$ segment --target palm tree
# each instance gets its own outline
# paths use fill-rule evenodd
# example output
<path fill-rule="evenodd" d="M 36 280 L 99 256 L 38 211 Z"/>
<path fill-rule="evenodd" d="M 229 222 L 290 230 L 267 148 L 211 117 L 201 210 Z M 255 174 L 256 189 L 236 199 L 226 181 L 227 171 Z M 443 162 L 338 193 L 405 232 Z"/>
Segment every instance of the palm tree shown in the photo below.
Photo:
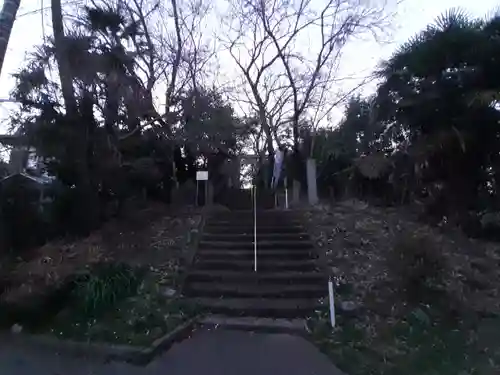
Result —
<path fill-rule="evenodd" d="M 500 43 L 497 36 L 500 32 L 500 16 L 487 20 L 472 19 L 458 10 L 451 10 L 401 47 L 381 68 L 379 73 L 383 80 L 378 92 L 377 102 L 378 118 L 398 131 L 400 148 L 410 155 L 415 164 L 408 167 L 420 171 L 427 184 L 427 193 L 435 186 L 439 192 L 439 200 L 450 208 L 467 210 L 476 206 L 481 192 L 488 190 L 488 186 L 497 185 L 492 179 L 491 171 L 499 168 L 500 132 L 498 128 L 500 114 L 495 108 L 496 96 L 491 94 L 500 92 L 500 77 L 497 66 L 500 56 Z"/>
<path fill-rule="evenodd" d="M 87 233 L 95 227 L 98 223 L 97 193 L 91 177 L 90 163 L 91 151 L 89 136 L 90 130 L 93 126 L 93 117 L 88 109 L 92 107 L 92 99 L 88 92 L 84 92 L 79 108 L 74 87 L 75 75 L 70 59 L 68 40 L 64 29 L 61 0 L 51 0 L 52 14 L 52 21 L 54 37 L 55 59 L 57 63 L 61 85 L 61 89 L 66 111 L 66 121 L 74 127 L 75 137 L 70 147 L 73 149 L 76 162 L 74 167 L 77 181 L 75 190 L 78 197 L 78 203 L 75 208 L 79 215 L 79 225 L 82 233 Z"/>
<path fill-rule="evenodd" d="M 0 73 L 1 73 L 5 56 L 11 33 L 13 26 L 18 10 L 20 6 L 20 0 L 4 0 L 3 6 L 0 12 Z"/>

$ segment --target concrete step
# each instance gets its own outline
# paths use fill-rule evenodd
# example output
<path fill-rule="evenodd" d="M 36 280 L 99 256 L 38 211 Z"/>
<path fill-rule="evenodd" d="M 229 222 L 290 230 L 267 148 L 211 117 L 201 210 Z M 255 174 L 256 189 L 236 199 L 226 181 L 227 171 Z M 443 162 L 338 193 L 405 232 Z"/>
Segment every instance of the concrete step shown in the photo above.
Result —
<path fill-rule="evenodd" d="M 192 298 L 191 301 L 197 305 L 213 313 L 226 314 L 230 316 L 289 317 L 301 317 L 306 316 L 316 309 L 322 306 L 319 300 L 311 299 L 278 299 L 246 298 L 236 299 L 196 298 Z"/>
<path fill-rule="evenodd" d="M 254 234 L 252 229 L 251 233 L 219 233 L 215 234 L 211 233 L 207 233 L 203 234 L 202 239 L 203 241 L 246 242 L 254 242 Z M 257 233 L 257 241 L 268 241 L 272 240 L 287 241 L 294 241 L 309 240 L 309 236 L 308 233 L 303 232 L 301 233 Z"/>
<path fill-rule="evenodd" d="M 237 222 L 230 225 L 220 225 L 207 222 L 205 225 L 203 230 L 205 234 L 254 234 L 254 228 L 253 223 L 249 224 L 241 224 Z M 257 234 L 287 234 L 304 233 L 305 231 L 304 227 L 300 225 L 280 226 L 263 226 L 257 225 Z"/>
<path fill-rule="evenodd" d="M 319 298 L 327 296 L 328 293 L 326 281 L 323 285 L 319 283 L 311 285 L 307 284 L 290 285 L 286 284 L 270 284 L 262 285 L 242 284 L 211 283 L 206 282 L 202 283 L 191 283 L 186 285 L 185 294 L 189 296 L 210 297 L 220 298 L 221 297 L 257 297 L 276 298 L 280 297 L 287 298 Z"/>
<path fill-rule="evenodd" d="M 304 319 L 299 319 L 267 318 L 250 316 L 244 317 L 232 317 L 221 315 L 209 315 L 200 321 L 201 325 L 219 329 L 242 330 L 247 331 L 269 333 L 281 333 L 304 334 L 306 333 L 306 323 Z"/>
<path fill-rule="evenodd" d="M 243 219 L 253 219 L 256 215 L 258 219 L 271 219 L 300 220 L 301 216 L 297 212 L 290 210 L 259 210 L 255 213 L 251 210 L 238 210 L 234 211 L 220 212 L 215 213 L 210 216 L 211 219 L 226 220 L 232 220 L 236 218 Z"/>
<path fill-rule="evenodd" d="M 279 249 L 309 249 L 313 248 L 313 243 L 309 240 L 288 241 L 272 240 L 267 241 L 257 241 L 257 249 L 265 251 L 265 250 L 278 248 Z M 254 249 L 254 244 L 250 242 L 211 241 L 201 240 L 199 243 L 199 248 L 212 249 Z"/>
<path fill-rule="evenodd" d="M 259 270 L 273 271 L 288 271 L 286 270 L 295 271 L 317 271 L 319 266 L 317 261 L 311 259 L 293 260 L 279 260 L 277 259 L 273 260 L 257 259 L 258 267 Z M 247 260 L 223 259 L 214 260 L 206 256 L 204 257 L 199 257 L 195 260 L 194 269 L 231 270 L 242 270 L 253 271 L 254 267 L 254 260 Z"/>
<path fill-rule="evenodd" d="M 293 215 L 297 214 L 301 212 L 300 210 L 296 210 L 290 209 L 288 210 L 272 208 L 270 209 L 265 209 L 257 207 L 257 215 Z M 220 211 L 214 213 L 214 215 L 229 216 L 234 215 L 238 215 L 253 214 L 254 212 L 252 207 L 248 209 L 242 209 L 236 210 L 238 209 Z"/>
<path fill-rule="evenodd" d="M 256 226 L 276 226 L 276 227 L 293 225 L 294 226 L 298 226 L 302 225 L 302 221 L 288 218 L 257 218 Z M 254 219 L 249 217 L 250 218 L 240 218 L 237 217 L 233 218 L 223 219 L 213 218 L 209 218 L 206 222 L 212 225 L 222 225 L 226 226 L 237 225 L 247 225 L 253 227 L 254 223 Z"/>
<path fill-rule="evenodd" d="M 254 260 L 254 248 L 250 249 L 199 249 L 197 253 L 197 257 L 200 258 L 218 260 L 227 260 L 231 259 L 238 260 Z M 258 259 L 262 259 L 269 260 L 273 259 L 282 260 L 289 260 L 310 259 L 315 256 L 314 252 L 312 250 L 292 249 L 267 249 L 261 252 L 258 248 Z"/>
<path fill-rule="evenodd" d="M 297 271 L 269 272 L 263 271 L 251 272 L 216 270 L 193 270 L 188 275 L 186 279 L 186 283 L 194 282 L 209 281 L 214 282 L 218 280 L 229 283 L 246 283 L 263 284 L 267 283 L 298 284 L 317 284 L 322 285 L 327 280 L 323 274 L 319 272 L 301 272 Z"/>

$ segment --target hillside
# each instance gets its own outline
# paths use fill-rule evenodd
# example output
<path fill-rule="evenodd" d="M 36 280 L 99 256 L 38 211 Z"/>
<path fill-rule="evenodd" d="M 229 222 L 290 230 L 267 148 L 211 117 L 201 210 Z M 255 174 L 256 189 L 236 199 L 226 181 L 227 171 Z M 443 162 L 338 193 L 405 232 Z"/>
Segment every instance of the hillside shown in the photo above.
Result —
<path fill-rule="evenodd" d="M 500 245 L 471 239 L 454 230 L 432 227 L 419 222 L 416 217 L 404 209 L 372 207 L 358 201 L 348 201 L 332 205 L 324 205 L 315 210 L 307 211 L 306 216 L 318 246 L 326 256 L 336 283 L 336 304 L 339 318 L 333 334 L 328 325 L 328 313 L 320 310 L 317 316 L 311 318 L 310 325 L 318 343 L 342 369 L 352 375 L 363 374 L 498 374 L 500 370 L 500 344 L 497 339 L 500 334 Z"/>

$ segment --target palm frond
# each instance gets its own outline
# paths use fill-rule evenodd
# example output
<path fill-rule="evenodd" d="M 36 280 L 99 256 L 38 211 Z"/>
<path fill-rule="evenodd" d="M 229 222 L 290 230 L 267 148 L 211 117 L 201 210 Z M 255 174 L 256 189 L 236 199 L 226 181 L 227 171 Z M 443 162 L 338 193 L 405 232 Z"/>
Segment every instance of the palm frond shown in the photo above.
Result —
<path fill-rule="evenodd" d="M 489 36 L 492 37 L 499 37 L 500 35 L 500 8 L 497 10 L 488 17 L 487 18 L 484 22 L 482 26 L 483 31 Z"/>
<path fill-rule="evenodd" d="M 443 70 L 449 67 L 460 67 L 466 62 L 474 61 L 479 55 L 481 48 L 485 48 L 485 38 L 481 31 L 482 24 L 480 20 L 473 19 L 466 13 L 460 9 L 454 8 L 440 16 L 434 23 L 399 47 L 389 60 L 382 63 L 376 73 L 380 77 L 386 78 L 403 73 L 408 70 L 416 77 L 439 76 Z"/>
<path fill-rule="evenodd" d="M 460 8 L 451 8 L 451 9 L 442 14 L 435 19 L 434 23 L 434 27 L 438 29 L 436 30 L 443 31 L 460 28 L 467 29 L 475 26 L 475 22 L 472 18 L 464 9 Z"/>
<path fill-rule="evenodd" d="M 109 30 L 114 33 L 118 32 L 124 25 L 126 21 L 124 16 L 120 12 L 118 9 L 114 9 L 108 6 L 107 7 L 101 6 L 94 6 L 92 7 L 85 7 L 86 17 L 89 26 L 92 31 L 99 31 L 106 32 Z"/>

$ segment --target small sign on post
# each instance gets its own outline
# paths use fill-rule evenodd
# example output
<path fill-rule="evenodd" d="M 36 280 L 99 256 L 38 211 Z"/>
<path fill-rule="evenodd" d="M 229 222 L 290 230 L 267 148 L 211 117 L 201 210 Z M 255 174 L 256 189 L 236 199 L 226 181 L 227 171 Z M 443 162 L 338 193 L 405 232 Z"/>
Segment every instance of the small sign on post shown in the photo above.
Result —
<path fill-rule="evenodd" d="M 196 174 L 196 180 L 199 181 L 204 181 L 208 180 L 208 171 L 197 171 Z"/>
<path fill-rule="evenodd" d="M 205 181 L 204 186 L 205 184 L 205 204 L 207 203 L 208 197 L 208 171 L 197 171 L 196 174 L 196 206 L 198 206 L 199 200 L 199 181 Z"/>

